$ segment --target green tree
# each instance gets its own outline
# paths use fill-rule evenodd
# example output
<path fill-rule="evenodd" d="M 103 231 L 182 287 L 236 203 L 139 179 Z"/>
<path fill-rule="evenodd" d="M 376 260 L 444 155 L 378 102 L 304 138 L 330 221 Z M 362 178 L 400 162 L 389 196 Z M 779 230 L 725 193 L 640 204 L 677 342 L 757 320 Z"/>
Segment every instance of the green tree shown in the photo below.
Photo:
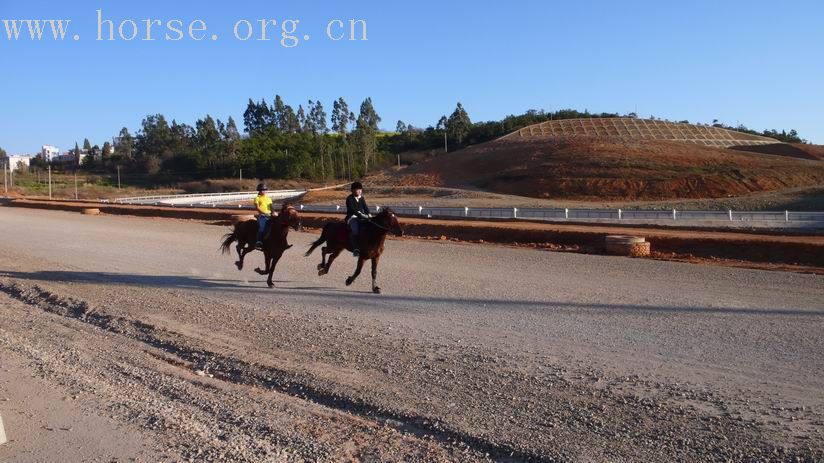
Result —
<path fill-rule="evenodd" d="M 284 108 L 283 117 L 282 121 L 283 121 L 282 131 L 286 133 L 297 133 L 301 130 L 301 126 L 298 118 L 294 110 L 291 106 L 287 105 Z"/>
<path fill-rule="evenodd" d="M 361 105 L 360 109 L 360 113 L 356 121 L 356 128 L 353 137 L 354 144 L 359 155 L 361 155 L 363 163 L 363 170 L 358 173 L 364 176 L 368 171 L 370 164 L 374 164 L 377 153 L 377 135 L 378 125 L 381 120 L 374 107 L 371 98 L 367 98 Z"/>
<path fill-rule="evenodd" d="M 31 159 L 30 164 L 30 168 L 37 170 L 37 169 L 44 170 L 48 167 L 48 163 L 45 159 L 42 152 Z M 0 163 L 4 162 L 2 160 L 3 156 L 0 156 Z"/>
<path fill-rule="evenodd" d="M 230 116 L 226 124 L 221 131 L 221 136 L 225 144 L 226 149 L 226 153 L 232 163 L 236 156 L 241 137 L 235 122 L 233 118 Z"/>
<path fill-rule="evenodd" d="M 348 139 L 349 125 L 352 117 L 354 117 L 343 97 L 339 97 L 333 104 L 333 108 L 331 116 L 332 130 L 339 136 L 335 147 L 338 154 L 337 156 L 340 160 L 342 176 L 352 179 L 352 159 L 351 146 Z"/>
<path fill-rule="evenodd" d="M 83 151 L 86 153 L 90 153 L 92 148 L 90 141 L 86 138 L 85 140 L 84 138 Z"/>
<path fill-rule="evenodd" d="M 273 107 L 270 113 L 269 124 L 267 125 L 276 127 L 278 131 L 283 132 L 287 131 L 287 123 L 286 106 L 280 95 L 276 95 Z"/>
<path fill-rule="evenodd" d="M 333 103 L 333 111 L 331 116 L 332 130 L 342 136 L 346 135 L 350 121 L 350 110 L 345 100 L 341 97 Z"/>
<path fill-rule="evenodd" d="M 243 115 L 245 131 L 251 135 L 251 134 L 262 131 L 272 123 L 272 113 L 264 98 L 260 103 L 255 102 L 251 99 L 249 99 L 246 110 Z"/>
<path fill-rule="evenodd" d="M 116 155 L 126 160 L 131 160 L 133 156 L 134 146 L 134 139 L 127 128 L 123 127 L 115 141 L 115 145 L 114 147 Z"/>
<path fill-rule="evenodd" d="M 219 163 L 223 152 L 222 140 L 218 126 L 213 118 L 209 114 L 203 119 L 196 121 L 196 147 L 199 152 L 200 157 L 213 172 L 216 172 Z"/>
<path fill-rule="evenodd" d="M 448 119 L 444 114 L 439 120 L 436 126 L 436 130 L 441 131 L 446 131 L 448 124 Z"/>
<path fill-rule="evenodd" d="M 361 105 L 359 119 L 362 119 L 364 124 L 366 124 L 376 132 L 377 132 L 379 124 L 382 120 L 375 110 L 371 98 L 366 98 Z"/>
<path fill-rule="evenodd" d="M 447 122 L 448 137 L 457 142 L 458 145 L 463 145 L 465 140 L 471 131 L 472 125 L 470 118 L 460 102 L 458 102 L 456 108 L 449 118 Z"/>
<path fill-rule="evenodd" d="M 141 123 L 142 128 L 136 136 L 135 151 L 135 161 L 148 173 L 153 175 L 159 172 L 162 166 L 162 159 L 170 160 L 174 152 L 173 149 L 174 145 L 172 131 L 164 116 L 160 114 L 148 115 Z M 175 124 L 178 134 L 186 134 L 186 127 Z"/>
<path fill-rule="evenodd" d="M 310 99 L 309 104 L 309 114 L 307 118 L 309 128 L 314 137 L 317 148 L 317 152 L 320 159 L 321 173 L 321 177 L 327 179 L 326 160 L 326 145 L 324 140 L 329 130 L 327 123 L 327 115 L 320 100 L 313 103 Z"/>
<path fill-rule="evenodd" d="M 302 105 L 299 106 L 297 113 L 297 121 L 300 128 L 299 131 L 306 131 L 307 127 L 307 119 L 305 111 Z M 313 101 L 309 100 L 310 108 Z"/>

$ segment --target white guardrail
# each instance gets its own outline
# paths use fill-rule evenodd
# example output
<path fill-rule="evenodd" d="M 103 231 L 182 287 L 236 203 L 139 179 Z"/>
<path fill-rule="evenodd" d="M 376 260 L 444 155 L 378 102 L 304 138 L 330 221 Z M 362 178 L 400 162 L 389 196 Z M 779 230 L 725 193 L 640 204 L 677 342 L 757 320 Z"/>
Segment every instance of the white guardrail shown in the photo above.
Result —
<path fill-rule="evenodd" d="M 420 216 L 430 218 L 516 219 L 543 221 L 661 221 L 770 222 L 803 223 L 807 225 L 820 223 L 824 227 L 824 212 L 776 211 L 744 211 L 646 210 L 543 208 L 491 208 L 404 206 L 389 206 L 398 214 L 404 216 Z M 257 192 L 154 196 L 127 198 L 120 198 L 113 202 L 120 204 L 163 205 L 193 207 L 215 207 L 219 204 L 238 203 L 238 209 L 253 209 L 251 203 Z M 305 194 L 307 190 L 280 190 L 267 193 L 274 201 L 297 200 Z M 345 205 L 306 205 L 300 204 L 299 208 L 304 211 L 326 213 L 345 213 Z M 377 206 L 376 211 L 380 211 L 381 207 Z"/>
<path fill-rule="evenodd" d="M 764 211 L 700 211 L 656 210 L 586 209 L 517 208 L 422 207 L 391 206 L 398 215 L 415 216 L 422 216 L 431 218 L 452 217 L 537 220 L 541 221 L 564 220 L 601 220 L 618 221 L 622 220 L 687 221 L 705 220 L 712 221 L 766 221 L 789 222 L 819 222 L 824 224 L 824 212 Z M 302 210 L 313 212 L 345 212 L 344 206 L 329 206 L 307 205 L 301 206 Z"/>
<path fill-rule="evenodd" d="M 203 206 L 209 206 L 228 203 L 248 201 L 250 202 L 257 196 L 258 192 L 234 192 L 232 193 L 216 193 L 196 194 L 164 195 L 124 198 L 117 199 L 113 202 L 120 204 L 165 205 L 177 206 L 178 205 L 190 207 Z M 299 198 L 306 194 L 307 190 L 279 190 L 267 192 L 267 195 L 274 201 Z"/>

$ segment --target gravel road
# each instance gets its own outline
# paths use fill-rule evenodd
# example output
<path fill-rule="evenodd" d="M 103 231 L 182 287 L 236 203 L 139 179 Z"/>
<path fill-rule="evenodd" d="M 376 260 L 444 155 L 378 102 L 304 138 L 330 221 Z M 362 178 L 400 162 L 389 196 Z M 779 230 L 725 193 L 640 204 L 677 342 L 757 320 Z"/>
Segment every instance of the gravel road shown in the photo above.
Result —
<path fill-rule="evenodd" d="M 0 345 L 1 379 L 28 377 L 55 396 L 72 398 L 84 436 L 111 421 L 126 433 L 123 459 L 162 461 L 684 461 L 824 461 L 824 277 L 491 246 L 408 240 L 389 240 L 378 274 L 384 295 L 371 295 L 368 270 L 349 288 L 343 284 L 355 261 L 343 255 L 325 278 L 315 275 L 320 255 L 302 256 L 315 234 L 289 234 L 295 248 L 286 253 L 275 274 L 275 290 L 251 270 L 263 261 L 259 254 L 249 254 L 245 271 L 236 271 L 231 257 L 219 255 L 218 244 L 227 227 L 191 221 L 72 214 L 0 207 Z M 35 414 L 0 390 L 0 408 L 11 442 L 0 448 L 0 461 L 27 461 L 21 450 L 49 444 L 48 434 L 17 434 L 12 426 Z"/>

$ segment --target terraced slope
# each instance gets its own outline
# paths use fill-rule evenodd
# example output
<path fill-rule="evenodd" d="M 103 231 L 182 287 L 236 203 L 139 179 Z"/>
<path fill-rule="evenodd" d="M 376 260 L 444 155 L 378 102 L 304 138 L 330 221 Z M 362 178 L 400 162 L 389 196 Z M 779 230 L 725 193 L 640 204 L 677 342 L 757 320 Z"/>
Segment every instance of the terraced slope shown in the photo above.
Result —
<path fill-rule="evenodd" d="M 712 147 L 727 148 L 737 146 L 746 146 L 769 145 L 778 143 L 775 139 L 718 128 L 682 123 L 677 123 L 655 120 L 628 118 L 590 118 L 547 121 L 524 128 L 500 138 L 505 140 L 556 139 L 583 138 L 621 140 L 635 140 L 674 141 Z"/>

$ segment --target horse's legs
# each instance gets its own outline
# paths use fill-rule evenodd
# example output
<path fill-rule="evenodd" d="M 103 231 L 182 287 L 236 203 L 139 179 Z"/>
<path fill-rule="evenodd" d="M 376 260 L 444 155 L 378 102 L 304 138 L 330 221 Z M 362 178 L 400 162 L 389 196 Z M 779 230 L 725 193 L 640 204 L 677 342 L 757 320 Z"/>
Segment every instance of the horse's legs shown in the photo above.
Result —
<path fill-rule="evenodd" d="M 328 248 L 324 246 L 321 250 L 322 256 L 322 260 L 321 264 L 319 264 L 317 268 L 318 270 L 322 270 L 326 265 L 326 256 L 328 252 Z"/>
<path fill-rule="evenodd" d="M 280 251 L 270 258 L 267 262 L 268 275 L 267 284 L 270 288 L 274 288 L 273 279 L 273 274 L 276 266 L 284 251 Z"/>
<path fill-rule="evenodd" d="M 381 290 L 377 285 L 377 269 L 380 256 L 378 256 L 371 259 L 372 269 L 372 287 L 373 293 L 377 294 L 381 294 Z"/>
<path fill-rule="evenodd" d="M 245 255 L 254 250 L 254 248 L 250 247 L 244 243 L 244 246 L 239 243 L 237 247 L 237 251 L 239 256 L 239 260 L 235 263 L 239 271 L 243 269 Z"/>
<path fill-rule="evenodd" d="M 328 273 L 331 267 L 332 263 L 338 256 L 341 252 L 341 248 L 336 250 L 332 251 L 323 269 L 321 269 L 318 273 L 319 276 L 322 276 Z"/>
<path fill-rule="evenodd" d="M 361 272 L 363 265 L 365 261 L 363 257 L 358 257 L 357 267 L 356 268 L 355 273 L 346 279 L 346 285 L 348 286 L 352 284 L 354 282 Z"/>
<path fill-rule="evenodd" d="M 264 260 L 265 268 L 266 269 L 262 270 L 258 267 L 254 271 L 260 275 L 265 275 L 269 274 L 270 264 L 271 258 L 268 252 L 264 250 Z"/>

